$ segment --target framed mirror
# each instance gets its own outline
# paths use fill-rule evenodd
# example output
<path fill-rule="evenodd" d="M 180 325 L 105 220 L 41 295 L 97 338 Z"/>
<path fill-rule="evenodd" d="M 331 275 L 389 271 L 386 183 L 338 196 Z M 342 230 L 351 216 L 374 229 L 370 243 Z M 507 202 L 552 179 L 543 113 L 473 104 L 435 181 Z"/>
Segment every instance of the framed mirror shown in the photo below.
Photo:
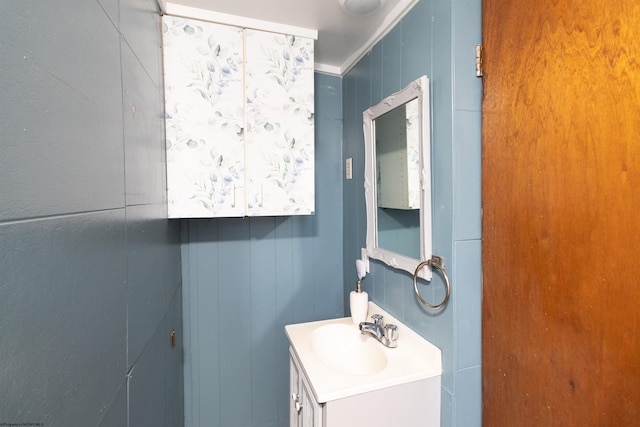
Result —
<path fill-rule="evenodd" d="M 365 196 L 367 216 L 366 248 L 362 250 L 363 259 L 373 258 L 384 262 L 388 265 L 413 274 L 419 263 L 432 258 L 431 235 L 431 196 L 429 94 L 428 77 L 422 76 L 400 91 L 386 98 L 363 113 L 365 152 Z M 419 275 L 427 280 L 431 280 L 431 270 L 424 268 Z"/>

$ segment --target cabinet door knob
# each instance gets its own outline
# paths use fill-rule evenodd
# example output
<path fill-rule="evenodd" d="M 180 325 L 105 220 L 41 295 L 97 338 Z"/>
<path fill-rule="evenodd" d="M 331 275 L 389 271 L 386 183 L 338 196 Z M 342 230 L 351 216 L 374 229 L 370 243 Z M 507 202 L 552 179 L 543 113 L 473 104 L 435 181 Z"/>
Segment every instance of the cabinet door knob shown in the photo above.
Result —
<path fill-rule="evenodd" d="M 301 402 L 300 401 L 300 395 L 296 393 L 292 393 L 292 399 L 294 402 L 294 406 L 297 413 L 299 413 L 302 409 L 303 406 Z"/>

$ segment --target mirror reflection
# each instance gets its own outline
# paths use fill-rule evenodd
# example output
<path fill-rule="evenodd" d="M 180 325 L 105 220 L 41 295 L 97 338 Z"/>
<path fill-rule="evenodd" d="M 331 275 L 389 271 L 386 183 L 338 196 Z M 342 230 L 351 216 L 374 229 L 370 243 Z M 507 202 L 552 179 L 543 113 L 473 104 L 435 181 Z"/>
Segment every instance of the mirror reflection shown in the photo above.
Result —
<path fill-rule="evenodd" d="M 377 220 L 378 246 L 420 260 L 420 197 L 419 116 L 418 99 L 416 98 L 397 107 L 374 120 L 376 171 L 377 205 Z"/>
<path fill-rule="evenodd" d="M 422 76 L 397 93 L 389 96 L 363 113 L 363 120 L 365 143 L 365 196 L 367 215 L 367 229 L 366 246 L 363 250 L 363 259 L 373 258 L 382 261 L 391 266 L 413 274 L 420 262 L 431 258 L 431 214 L 429 112 L 429 90 L 427 76 Z M 428 269 L 422 269 L 424 279 L 430 280 L 432 272 Z"/>

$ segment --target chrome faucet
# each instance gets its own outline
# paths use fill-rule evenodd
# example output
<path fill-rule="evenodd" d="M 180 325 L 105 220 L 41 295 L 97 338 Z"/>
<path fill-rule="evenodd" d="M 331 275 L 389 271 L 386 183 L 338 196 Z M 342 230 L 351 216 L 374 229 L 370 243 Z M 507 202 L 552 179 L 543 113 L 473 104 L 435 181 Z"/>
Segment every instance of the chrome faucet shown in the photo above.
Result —
<path fill-rule="evenodd" d="M 393 348 L 397 347 L 398 329 L 396 325 L 390 324 L 385 325 L 383 316 L 379 314 L 373 314 L 371 318 L 373 322 L 362 322 L 359 324 L 359 328 L 362 334 L 368 334 L 374 337 L 386 347 Z"/>

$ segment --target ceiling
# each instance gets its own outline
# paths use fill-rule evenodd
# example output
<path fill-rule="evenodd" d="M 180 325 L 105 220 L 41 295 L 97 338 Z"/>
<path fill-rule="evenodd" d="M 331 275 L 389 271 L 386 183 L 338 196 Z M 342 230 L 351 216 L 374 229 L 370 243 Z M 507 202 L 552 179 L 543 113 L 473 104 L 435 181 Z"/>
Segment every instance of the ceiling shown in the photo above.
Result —
<path fill-rule="evenodd" d="M 342 75 L 383 36 L 390 30 L 393 26 L 418 0 L 382 0 L 381 8 L 374 12 L 363 16 L 356 16 L 349 14 L 342 9 L 338 0 L 158 0 L 164 13 L 209 21 L 220 22 L 251 28 L 273 31 L 308 37 L 317 37 L 315 48 L 316 71 L 332 74 Z"/>

